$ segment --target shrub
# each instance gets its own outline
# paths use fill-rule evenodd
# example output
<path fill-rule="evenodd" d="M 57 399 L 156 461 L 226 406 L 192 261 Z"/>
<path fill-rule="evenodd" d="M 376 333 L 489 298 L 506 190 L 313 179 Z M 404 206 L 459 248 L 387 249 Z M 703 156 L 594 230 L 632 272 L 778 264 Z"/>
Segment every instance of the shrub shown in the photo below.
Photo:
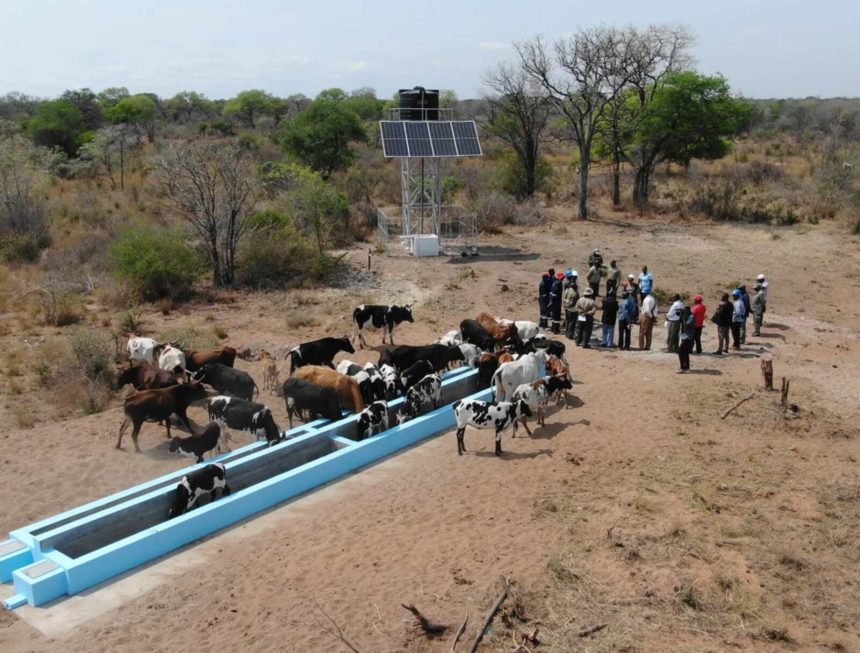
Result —
<path fill-rule="evenodd" d="M 85 312 L 83 300 L 79 293 L 68 289 L 51 290 L 42 291 L 39 295 L 39 300 L 43 323 L 52 326 L 65 326 L 79 322 L 83 319 Z"/>
<path fill-rule="evenodd" d="M 256 215 L 249 219 L 254 231 L 245 237 L 241 244 L 237 259 L 237 281 L 242 285 L 257 288 L 279 288 L 307 278 L 315 279 L 319 277 L 320 271 L 317 262 L 320 256 L 311 240 L 297 230 L 289 216 L 275 212 L 264 212 Z"/>
<path fill-rule="evenodd" d="M 101 382 L 109 385 L 110 378 L 112 351 L 112 342 L 97 331 L 80 331 L 73 336 L 71 342 L 73 352 L 77 360 L 80 370 L 86 379 L 92 382 Z"/>
<path fill-rule="evenodd" d="M 180 230 L 149 227 L 136 227 L 125 231 L 112 245 L 109 252 L 116 276 L 130 284 L 145 299 L 156 299 L 168 296 L 179 298 L 187 295 L 202 269 L 202 263 L 197 253 L 188 245 L 186 235 Z"/>
<path fill-rule="evenodd" d="M 503 226 L 512 224 L 516 221 L 517 207 L 515 200 L 511 196 L 496 192 L 492 192 L 480 198 L 475 204 L 474 209 L 477 214 L 479 229 L 487 233 L 500 233 Z"/>

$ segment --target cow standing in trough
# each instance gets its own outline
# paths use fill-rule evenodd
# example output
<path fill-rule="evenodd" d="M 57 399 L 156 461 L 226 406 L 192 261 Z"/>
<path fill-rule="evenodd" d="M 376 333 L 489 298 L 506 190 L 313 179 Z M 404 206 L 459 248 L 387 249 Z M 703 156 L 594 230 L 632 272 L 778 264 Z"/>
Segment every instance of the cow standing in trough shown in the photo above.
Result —
<path fill-rule="evenodd" d="M 573 388 L 570 380 L 566 377 L 547 376 L 530 383 L 520 385 L 512 394 L 512 401 L 524 400 L 532 411 L 536 413 L 538 426 L 545 426 L 545 409 L 550 397 L 561 390 Z M 521 422 L 528 435 L 533 435 L 527 424 L 527 418 L 523 415 Z M 517 427 L 515 423 L 513 430 L 512 437 L 516 437 Z"/>
<path fill-rule="evenodd" d="M 177 379 L 173 372 L 161 369 L 145 361 L 142 361 L 138 364 L 121 371 L 117 380 L 116 388 L 118 389 L 127 384 L 132 385 L 136 390 L 164 388 L 177 384 Z"/>
<path fill-rule="evenodd" d="M 222 425 L 217 422 L 210 422 L 201 432 L 196 434 L 192 430 L 192 435 L 184 438 L 176 436 L 171 439 L 169 449 L 170 453 L 179 453 L 182 455 L 195 457 L 195 462 L 200 463 L 204 461 L 204 454 L 214 450 L 219 446 L 220 438 L 224 435 Z"/>
<path fill-rule="evenodd" d="M 364 335 L 364 328 L 370 326 L 383 331 L 382 345 L 386 344 L 386 332 L 389 338 L 391 346 L 393 344 L 393 331 L 395 326 L 405 321 L 414 322 L 410 305 L 398 306 L 376 305 L 360 305 L 353 311 L 353 320 L 356 325 L 360 348 L 368 347 Z"/>
<path fill-rule="evenodd" d="M 195 372 L 205 365 L 217 363 L 233 368 L 237 353 L 237 349 L 227 346 L 222 347 L 203 350 L 195 350 L 191 349 L 185 350 L 186 362 L 186 369 L 190 372 Z"/>
<path fill-rule="evenodd" d="M 439 407 L 442 398 L 441 391 L 441 378 L 436 374 L 428 374 L 407 391 L 405 400 L 402 411 L 396 415 L 400 424 L 416 417 L 419 413 L 424 404 L 432 404 L 434 409 Z"/>
<path fill-rule="evenodd" d="M 343 351 L 350 353 L 356 353 L 348 337 L 328 337 L 300 344 L 287 353 L 291 360 L 290 369 L 291 376 L 297 368 L 310 365 L 324 365 L 334 370 L 333 359 L 338 352 Z"/>
<path fill-rule="evenodd" d="M 388 429 L 389 421 L 388 406 L 386 401 L 375 401 L 369 405 L 360 413 L 356 422 L 357 434 L 357 439 L 362 440 L 367 437 L 373 436 L 374 432 L 378 433 Z"/>
<path fill-rule="evenodd" d="M 274 420 L 271 410 L 265 405 L 230 396 L 217 396 L 210 399 L 208 405 L 208 412 L 210 421 L 224 422 L 230 429 L 251 432 L 257 440 L 265 438 L 270 446 L 281 440 L 280 430 Z"/>
<path fill-rule="evenodd" d="M 365 404 L 357 383 L 354 378 L 340 374 L 332 369 L 320 366 L 305 366 L 297 370 L 295 378 L 311 382 L 335 390 L 341 406 L 358 413 L 365 409 Z"/>
<path fill-rule="evenodd" d="M 121 425 L 116 448 L 120 450 L 124 433 L 130 422 L 133 426 L 132 437 L 136 451 L 141 452 L 138 443 L 138 435 L 144 421 L 151 420 L 164 421 L 167 431 L 167 437 L 171 438 L 169 418 L 171 414 L 176 414 L 189 431 L 193 431 L 187 415 L 187 409 L 192 403 L 206 398 L 206 391 L 202 384 L 197 382 L 192 382 L 187 384 L 180 384 L 161 389 L 145 390 L 137 391 L 125 399 L 123 409 L 125 417 Z"/>
<path fill-rule="evenodd" d="M 189 511 L 196 506 L 201 497 L 211 495 L 214 501 L 216 490 L 220 490 L 221 498 L 228 495 L 232 492 L 227 484 L 227 476 L 225 467 L 221 464 L 211 464 L 184 476 L 177 486 L 175 499 L 167 518 L 173 518 L 181 515 Z"/>
<path fill-rule="evenodd" d="M 522 356 L 516 360 L 500 364 L 492 378 L 495 388 L 494 396 L 497 401 L 510 398 L 516 388 L 525 383 L 529 383 L 538 379 L 543 375 L 547 359 L 546 353 L 542 350 Z"/>
<path fill-rule="evenodd" d="M 476 400 L 463 400 L 455 402 L 453 407 L 457 426 L 457 438 L 458 454 L 462 455 L 466 450 L 464 444 L 464 435 L 466 426 L 470 425 L 478 429 L 495 428 L 495 455 L 500 456 L 502 452 L 501 441 L 503 432 L 509 428 L 516 425 L 516 421 L 524 416 L 532 416 L 528 404 L 524 401 L 495 403 Z"/>
<path fill-rule="evenodd" d="M 221 394 L 242 398 L 248 401 L 253 401 L 255 391 L 259 393 L 257 386 L 252 377 L 246 372 L 217 363 L 206 364 L 194 374 L 194 380 L 205 382 Z"/>
<path fill-rule="evenodd" d="M 289 427 L 292 428 L 292 419 L 294 414 L 304 421 L 303 411 L 307 410 L 311 419 L 317 416 L 333 421 L 339 420 L 342 415 L 341 408 L 337 393 L 334 389 L 296 378 L 290 378 L 283 383 L 283 394 L 289 422 Z"/>

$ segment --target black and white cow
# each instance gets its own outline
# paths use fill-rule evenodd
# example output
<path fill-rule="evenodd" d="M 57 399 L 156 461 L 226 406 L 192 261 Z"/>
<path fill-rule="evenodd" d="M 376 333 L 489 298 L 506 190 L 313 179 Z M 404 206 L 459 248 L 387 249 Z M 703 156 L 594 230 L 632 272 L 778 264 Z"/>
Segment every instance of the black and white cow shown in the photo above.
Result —
<path fill-rule="evenodd" d="M 379 368 L 378 368 L 385 384 L 385 397 L 388 401 L 403 393 L 402 383 L 396 370 L 391 364 L 381 364 Z"/>
<path fill-rule="evenodd" d="M 410 304 L 402 306 L 372 305 L 360 305 L 353 311 L 353 320 L 356 325 L 360 346 L 363 348 L 368 346 L 364 337 L 363 329 L 367 326 L 383 330 L 382 344 L 386 344 L 386 332 L 393 346 L 393 331 L 395 326 L 405 321 L 414 322 Z"/>
<path fill-rule="evenodd" d="M 524 400 L 532 411 L 536 413 L 539 426 L 545 426 L 545 409 L 550 397 L 559 391 L 572 389 L 571 380 L 566 376 L 557 376 L 549 375 L 529 383 L 522 384 L 516 388 L 511 396 L 512 401 Z M 524 415 L 520 420 L 528 435 L 532 435 L 527 423 L 527 419 Z M 516 437 L 517 425 L 514 424 L 512 437 Z"/>
<path fill-rule="evenodd" d="M 211 422 L 198 434 L 194 434 L 188 437 L 173 437 L 170 442 L 169 449 L 171 453 L 179 453 L 183 455 L 195 457 L 197 463 L 204 462 L 203 456 L 206 452 L 212 451 L 217 447 L 222 436 L 222 426 L 217 422 Z"/>
<path fill-rule="evenodd" d="M 255 392 L 260 393 L 252 377 L 247 372 L 218 363 L 203 365 L 193 376 L 194 380 L 201 381 L 209 385 L 221 394 L 233 396 L 252 401 Z"/>
<path fill-rule="evenodd" d="M 356 353 L 348 336 L 342 337 L 328 337 L 300 344 L 292 349 L 286 354 L 291 358 L 290 372 L 291 376 L 296 368 L 308 365 L 324 365 L 334 369 L 333 360 L 336 354 L 341 351 L 349 353 Z"/>
<path fill-rule="evenodd" d="M 369 405 L 375 400 L 373 386 L 370 374 L 363 368 L 357 364 L 349 360 L 344 360 L 337 364 L 336 372 L 354 378 L 358 386 L 365 404 Z"/>
<path fill-rule="evenodd" d="M 435 373 L 435 370 L 430 362 L 426 360 L 419 360 L 400 374 L 400 380 L 402 385 L 403 391 L 408 393 L 408 390 L 427 375 Z"/>
<path fill-rule="evenodd" d="M 362 440 L 375 434 L 388 429 L 389 421 L 388 406 L 386 401 L 375 401 L 367 406 L 359 415 L 356 423 L 357 427 L 357 439 Z"/>
<path fill-rule="evenodd" d="M 462 455 L 466 450 L 464 444 L 464 435 L 466 426 L 470 425 L 479 429 L 495 428 L 495 453 L 498 457 L 502 453 L 501 442 L 502 432 L 511 427 L 523 416 L 527 417 L 532 415 L 528 405 L 525 401 L 492 403 L 478 400 L 463 400 L 455 402 L 453 408 L 455 413 L 457 428 L 457 440 L 458 454 Z"/>
<path fill-rule="evenodd" d="M 385 380 L 380 370 L 371 361 L 365 364 L 363 369 L 367 372 L 370 378 L 372 392 L 374 400 L 383 400 L 387 399 L 386 386 Z"/>
<path fill-rule="evenodd" d="M 210 399 L 208 405 L 208 412 L 210 421 L 224 422 L 229 428 L 244 431 L 250 431 L 258 440 L 265 437 L 270 446 L 281 440 L 280 431 L 273 418 L 271 410 L 263 404 L 248 401 L 240 398 L 227 396 L 217 396 Z"/>
<path fill-rule="evenodd" d="M 215 491 L 220 490 L 221 497 L 229 495 L 231 491 L 227 483 L 226 468 L 221 464 L 210 464 L 201 469 L 184 476 L 177 486 L 174 503 L 169 512 L 168 518 L 177 517 L 192 509 L 203 495 L 213 495 L 213 501 Z"/>
<path fill-rule="evenodd" d="M 434 409 L 439 407 L 441 403 L 441 378 L 436 374 L 428 374 L 407 391 L 405 400 L 402 411 L 397 416 L 399 424 L 416 417 L 425 403 L 431 403 Z"/>
<path fill-rule="evenodd" d="M 342 415 L 341 408 L 336 391 L 331 388 L 321 386 L 312 382 L 290 377 L 283 385 L 283 392 L 290 428 L 292 428 L 292 420 L 294 413 L 304 420 L 303 411 L 308 410 L 311 417 L 317 416 L 334 421 L 340 419 Z"/>

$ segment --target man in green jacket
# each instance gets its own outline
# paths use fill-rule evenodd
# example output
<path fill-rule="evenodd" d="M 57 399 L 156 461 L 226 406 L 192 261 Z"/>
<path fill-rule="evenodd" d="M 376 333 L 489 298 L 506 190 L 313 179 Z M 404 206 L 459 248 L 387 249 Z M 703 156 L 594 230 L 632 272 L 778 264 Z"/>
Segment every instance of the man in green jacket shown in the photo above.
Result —
<path fill-rule="evenodd" d="M 757 284 L 754 289 L 755 293 L 751 301 L 751 310 L 754 320 L 754 336 L 759 336 L 761 335 L 760 331 L 766 306 L 766 292 L 760 284 Z"/>

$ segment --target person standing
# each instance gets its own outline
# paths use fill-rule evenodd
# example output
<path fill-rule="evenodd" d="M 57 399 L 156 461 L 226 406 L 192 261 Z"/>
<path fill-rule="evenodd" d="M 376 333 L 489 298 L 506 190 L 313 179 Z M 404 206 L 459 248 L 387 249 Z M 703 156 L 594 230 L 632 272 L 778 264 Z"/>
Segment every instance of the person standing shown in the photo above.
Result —
<path fill-rule="evenodd" d="M 550 297 L 551 329 L 552 333 L 556 334 L 560 333 L 562 298 L 562 283 L 565 278 L 564 272 L 558 272 L 550 290 Z"/>
<path fill-rule="evenodd" d="M 680 338 L 680 342 L 677 350 L 679 359 L 679 368 L 678 373 L 685 373 L 689 372 L 690 366 L 690 353 L 693 347 L 693 342 L 695 338 L 695 318 L 690 308 L 683 305 L 679 312 Z"/>
<path fill-rule="evenodd" d="M 595 302 L 592 298 L 594 294 L 591 288 L 586 288 L 583 295 L 578 301 L 575 307 L 578 314 L 577 318 L 578 326 L 576 341 L 577 346 L 581 346 L 584 348 L 590 348 L 590 343 L 593 324 L 593 317 L 596 310 Z"/>
<path fill-rule="evenodd" d="M 614 293 L 606 295 L 603 301 L 602 308 L 602 339 L 601 346 L 608 348 L 615 348 L 614 337 L 615 325 L 619 308 L 618 302 Z"/>
<path fill-rule="evenodd" d="M 746 309 L 742 297 L 741 289 L 735 289 L 732 294 L 733 300 L 732 304 L 733 308 L 731 330 L 733 341 L 733 350 L 740 350 L 741 340 L 741 330 L 746 318 Z"/>
<path fill-rule="evenodd" d="M 760 284 L 757 284 L 754 289 L 756 294 L 753 297 L 751 301 L 751 306 L 754 322 L 754 336 L 761 336 L 760 330 L 762 325 L 766 302 L 766 295 L 764 290 Z"/>
<path fill-rule="evenodd" d="M 590 266 L 587 276 L 587 280 L 595 298 L 599 295 L 599 289 L 601 277 L 602 275 L 600 266 L 594 264 Z"/>
<path fill-rule="evenodd" d="M 549 315 L 549 295 L 553 281 L 554 273 L 554 269 L 550 268 L 548 272 L 543 273 L 539 286 L 539 296 L 540 318 L 539 324 L 540 328 L 546 329 L 548 325 Z"/>
<path fill-rule="evenodd" d="M 620 350 L 630 350 L 631 338 L 631 325 L 637 313 L 637 308 L 635 300 L 631 297 L 628 291 L 624 290 L 621 295 L 621 300 L 619 304 L 618 317 L 619 341 L 618 346 Z"/>
<path fill-rule="evenodd" d="M 670 353 L 677 353 L 679 344 L 679 340 L 681 321 L 681 316 L 680 312 L 684 307 L 684 303 L 681 299 L 680 294 L 676 293 L 673 297 L 673 302 L 666 314 L 667 324 L 667 351 Z"/>
<path fill-rule="evenodd" d="M 565 311 L 565 334 L 568 339 L 575 340 L 578 325 L 577 318 L 576 304 L 580 298 L 575 271 L 569 270 L 566 274 L 568 281 L 568 285 L 563 292 L 562 297 L 562 301 Z"/>
<path fill-rule="evenodd" d="M 703 297 L 697 294 L 694 298 L 694 304 L 691 310 L 694 320 L 695 333 L 694 336 L 695 350 L 696 354 L 701 354 L 702 352 L 701 336 L 703 329 L 707 311 L 707 307 L 703 303 Z"/>
<path fill-rule="evenodd" d="M 729 300 L 729 295 L 725 292 L 721 298 L 721 302 L 715 312 L 712 321 L 716 324 L 718 332 L 718 349 L 714 353 L 720 355 L 729 351 L 729 335 L 732 324 L 733 308 L 732 304 Z"/>
<path fill-rule="evenodd" d="M 621 277 L 621 271 L 617 266 L 617 261 L 611 260 L 606 282 L 606 295 L 613 295 L 617 292 Z"/>
<path fill-rule="evenodd" d="M 647 266 L 643 266 L 640 274 L 639 275 L 639 292 L 644 296 L 646 294 L 653 294 L 653 274 L 649 272 Z"/>
<path fill-rule="evenodd" d="M 764 294 L 765 310 L 766 312 L 766 305 L 768 297 L 768 292 L 769 284 L 764 274 L 757 274 L 757 284 L 761 287 Z"/>
<path fill-rule="evenodd" d="M 746 331 L 747 321 L 751 313 L 751 306 L 750 297 L 744 284 L 738 288 L 741 292 L 741 298 L 744 304 L 745 310 L 745 314 L 743 322 L 741 326 L 741 336 L 740 340 L 741 344 L 746 344 Z"/>
<path fill-rule="evenodd" d="M 651 346 L 653 329 L 658 313 L 656 300 L 653 295 L 649 293 L 644 295 L 640 312 L 640 324 L 638 336 L 640 350 L 650 350 Z"/>
<path fill-rule="evenodd" d="M 603 265 L 603 259 L 602 255 L 598 249 L 595 249 L 589 257 L 588 262 L 589 267 L 594 266 L 601 268 Z"/>

